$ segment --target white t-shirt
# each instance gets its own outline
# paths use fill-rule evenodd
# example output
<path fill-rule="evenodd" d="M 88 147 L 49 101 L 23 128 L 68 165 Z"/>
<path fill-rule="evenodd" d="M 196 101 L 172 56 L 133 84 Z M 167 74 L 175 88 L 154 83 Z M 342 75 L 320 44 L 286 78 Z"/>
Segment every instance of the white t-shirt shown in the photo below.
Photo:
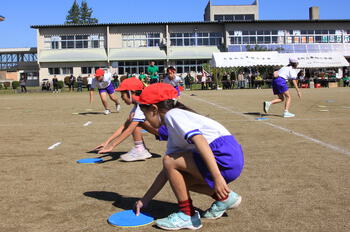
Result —
<path fill-rule="evenodd" d="M 219 123 L 211 119 L 195 113 L 185 110 L 175 108 L 169 111 L 165 115 L 165 123 L 169 134 L 166 154 L 170 154 L 175 152 L 184 151 L 191 151 L 195 149 L 194 145 L 190 139 L 195 135 L 202 134 L 209 144 L 216 139 L 223 136 L 231 135 L 229 131 Z"/>
<path fill-rule="evenodd" d="M 171 85 L 175 87 L 180 85 L 180 82 L 182 82 L 182 79 L 178 76 L 176 74 L 173 80 L 170 80 L 168 76 L 165 77 L 163 81 L 163 82 Z"/>
<path fill-rule="evenodd" d="M 90 86 L 92 84 L 93 78 L 91 76 L 87 78 L 87 82 Z"/>
<path fill-rule="evenodd" d="M 107 88 L 110 84 L 112 79 L 112 75 L 109 73 L 105 73 L 103 78 L 102 81 L 99 81 L 95 78 L 94 77 L 91 84 L 91 88 L 93 88 L 93 89 L 97 87 L 99 88 L 97 89 L 103 89 Z"/>
<path fill-rule="evenodd" d="M 297 79 L 297 76 L 300 70 L 301 69 L 295 69 L 290 66 L 285 66 L 281 68 L 278 72 L 279 77 L 281 77 L 285 79 L 285 80 L 292 79 Z"/>
<path fill-rule="evenodd" d="M 132 115 L 132 121 L 143 122 L 145 121 L 145 116 L 141 109 L 140 110 L 139 104 L 138 104 L 134 106 L 130 112 L 130 115 Z"/>

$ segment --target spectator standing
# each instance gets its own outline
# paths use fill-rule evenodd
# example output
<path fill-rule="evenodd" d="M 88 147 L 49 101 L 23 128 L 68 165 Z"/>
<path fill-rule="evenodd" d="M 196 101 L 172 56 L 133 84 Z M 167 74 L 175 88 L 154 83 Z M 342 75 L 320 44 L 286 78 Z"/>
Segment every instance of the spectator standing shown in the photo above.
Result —
<path fill-rule="evenodd" d="M 113 77 L 113 78 L 112 82 L 115 89 L 119 87 L 120 81 L 119 82 L 119 77 L 115 72 L 112 77 Z"/>
<path fill-rule="evenodd" d="M 147 79 L 146 81 L 147 77 L 146 74 L 142 71 L 140 75 L 139 76 L 139 81 L 140 79 L 142 83 L 146 86 L 146 83 Z"/>
<path fill-rule="evenodd" d="M 243 88 L 244 88 L 244 76 L 243 72 L 240 72 L 238 76 L 238 83 L 237 88 L 240 88 L 238 89 Z"/>
<path fill-rule="evenodd" d="M 189 90 L 191 89 L 191 85 L 192 79 L 190 73 L 187 73 L 186 77 L 185 78 L 185 87 L 188 91 Z"/>
<path fill-rule="evenodd" d="M 90 73 L 87 78 L 87 86 L 89 92 L 90 90 L 93 79 L 90 75 Z"/>
<path fill-rule="evenodd" d="M 207 74 L 203 68 L 201 80 L 201 88 L 202 90 L 207 89 L 207 83 L 206 85 L 207 78 Z"/>
<path fill-rule="evenodd" d="M 147 72 L 150 77 L 150 84 L 156 83 L 160 80 L 158 80 L 158 76 L 159 68 L 156 66 L 154 61 L 151 61 L 150 64 L 147 69 Z"/>
<path fill-rule="evenodd" d="M 59 91 L 58 80 L 55 74 L 52 80 L 53 86 L 53 93 L 58 93 Z"/>
<path fill-rule="evenodd" d="M 69 91 L 74 91 L 74 86 L 76 79 L 73 75 L 74 74 L 71 74 L 69 80 Z"/>
<path fill-rule="evenodd" d="M 82 92 L 83 80 L 83 78 L 79 75 L 77 78 L 77 92 Z"/>
<path fill-rule="evenodd" d="M 343 81 L 343 87 L 349 87 L 350 77 L 349 79 L 349 74 L 347 73 L 345 73 L 342 79 Z"/>
<path fill-rule="evenodd" d="M 26 84 L 26 79 L 24 76 L 20 78 L 20 82 L 21 92 L 23 92 L 27 93 Z"/>

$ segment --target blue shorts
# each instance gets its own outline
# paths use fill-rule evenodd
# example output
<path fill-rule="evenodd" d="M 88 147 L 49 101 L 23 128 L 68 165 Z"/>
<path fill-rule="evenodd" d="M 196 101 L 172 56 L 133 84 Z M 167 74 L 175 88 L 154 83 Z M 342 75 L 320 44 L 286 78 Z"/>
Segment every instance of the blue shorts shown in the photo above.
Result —
<path fill-rule="evenodd" d="M 162 126 L 158 128 L 158 136 L 154 136 L 156 137 L 156 140 L 163 141 L 167 141 L 168 139 L 168 131 L 166 126 L 164 125 L 162 125 Z"/>
<path fill-rule="evenodd" d="M 109 86 L 103 89 L 99 89 L 99 93 L 106 92 L 109 94 L 113 94 L 115 92 L 114 87 L 112 81 Z"/>
<path fill-rule="evenodd" d="M 178 95 L 179 97 L 181 92 L 179 86 L 174 86 L 174 87 L 178 93 Z"/>
<path fill-rule="evenodd" d="M 214 155 L 221 174 L 224 178 L 227 184 L 239 177 L 243 169 L 244 163 L 244 158 L 242 149 L 240 144 L 238 144 L 234 137 L 231 135 L 227 136 L 223 136 L 216 139 L 212 142 L 209 145 Z M 205 180 L 212 189 L 214 188 L 214 182 L 210 172 L 209 171 L 200 154 L 197 151 L 193 152 L 193 157 L 196 163 L 197 167 Z"/>
<path fill-rule="evenodd" d="M 287 91 L 289 90 L 287 83 L 287 82 L 284 78 L 280 77 L 276 77 L 278 78 L 274 78 L 272 84 L 273 91 L 274 95 L 277 95 L 282 94 Z"/>

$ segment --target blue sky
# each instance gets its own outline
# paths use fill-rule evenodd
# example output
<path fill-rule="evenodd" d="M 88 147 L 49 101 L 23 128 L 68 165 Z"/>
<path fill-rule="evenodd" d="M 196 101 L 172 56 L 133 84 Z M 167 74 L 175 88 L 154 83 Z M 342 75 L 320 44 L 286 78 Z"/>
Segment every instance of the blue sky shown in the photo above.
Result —
<path fill-rule="evenodd" d="M 202 21 L 204 9 L 209 0 L 87 0 L 89 7 L 93 8 L 93 16 L 99 19 L 99 23 L 138 22 L 182 21 Z M 0 15 L 6 16 L 6 20 L 0 23 L 0 48 L 29 47 L 36 47 L 36 30 L 29 27 L 32 25 L 63 24 L 68 11 L 74 0 L 1 0 L 0 9 Z M 321 19 L 350 19 L 350 0 L 295 0 L 291 1 L 281 0 L 260 0 L 260 20 L 275 19 L 308 19 L 308 8 L 311 6 L 319 6 Z M 217 5 L 234 4 L 251 4 L 255 0 L 212 0 L 212 3 Z"/>

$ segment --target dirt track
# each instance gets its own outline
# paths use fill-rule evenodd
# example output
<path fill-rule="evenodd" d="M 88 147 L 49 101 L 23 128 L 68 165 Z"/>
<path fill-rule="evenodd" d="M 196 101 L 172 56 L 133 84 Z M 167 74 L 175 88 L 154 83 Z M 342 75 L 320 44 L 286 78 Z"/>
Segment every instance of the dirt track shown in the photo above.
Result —
<path fill-rule="evenodd" d="M 106 220 L 112 213 L 131 208 L 136 199 L 142 196 L 161 167 L 161 156 L 165 149 L 165 143 L 155 141 L 151 135 L 145 134 L 145 141 L 155 157 L 145 162 L 125 163 L 118 161 L 119 155 L 129 150 L 132 145 L 131 139 L 120 145 L 111 156 L 104 157 L 105 163 L 94 165 L 76 164 L 77 159 L 98 156 L 87 152 L 112 133 L 125 119 L 131 107 L 123 104 L 122 113 L 114 113 L 108 116 L 90 113 L 103 110 L 98 100 L 90 107 L 87 94 L 66 93 L 60 95 L 44 94 L 0 95 L 0 123 L 1 159 L 0 178 L 0 231 L 8 232 L 67 231 L 102 231 L 106 232 L 119 230 L 107 224 Z M 240 178 L 229 186 L 243 197 L 242 205 L 236 210 L 229 211 L 227 216 L 215 221 L 203 221 L 204 226 L 202 231 L 318 231 L 350 231 L 350 89 L 339 88 L 335 89 L 303 89 L 303 101 L 297 100 L 294 89 L 291 112 L 296 113 L 296 118 L 284 119 L 278 116 L 282 111 L 282 105 L 272 107 L 268 120 L 260 121 L 255 120 L 262 111 L 262 101 L 273 98 L 271 90 L 194 91 L 185 93 L 180 101 L 201 113 L 219 121 L 229 129 L 243 146 L 245 154 L 245 168 Z M 168 184 L 151 204 L 149 211 L 154 217 L 163 217 L 176 210 L 176 200 Z M 204 211 L 213 201 L 203 195 L 192 194 L 195 205 Z M 160 231 L 156 228 L 147 226 L 135 229 L 122 229 L 126 231 Z M 51 151 L 46 148 L 57 142 L 63 143 Z M 92 121 L 91 125 L 84 127 L 86 121 Z M 71 114 L 86 112 L 82 115 Z"/>

